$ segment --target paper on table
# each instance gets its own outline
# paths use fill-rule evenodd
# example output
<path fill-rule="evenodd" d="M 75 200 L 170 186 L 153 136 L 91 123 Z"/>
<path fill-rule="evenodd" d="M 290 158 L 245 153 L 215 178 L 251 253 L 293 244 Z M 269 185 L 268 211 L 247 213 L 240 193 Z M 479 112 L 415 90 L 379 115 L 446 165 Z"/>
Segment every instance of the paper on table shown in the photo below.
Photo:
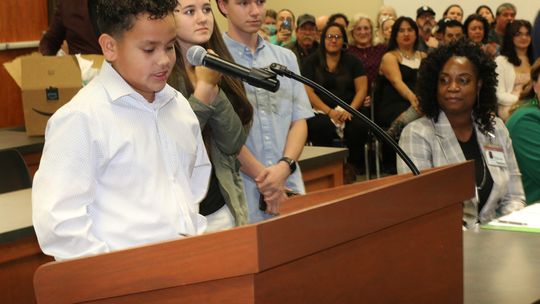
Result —
<path fill-rule="evenodd" d="M 519 231 L 536 232 L 540 232 L 540 203 L 535 203 L 537 204 L 530 205 L 523 209 L 501 217 L 497 219 L 493 220 L 487 224 L 482 226 L 483 228 L 490 229 L 512 230 Z"/>

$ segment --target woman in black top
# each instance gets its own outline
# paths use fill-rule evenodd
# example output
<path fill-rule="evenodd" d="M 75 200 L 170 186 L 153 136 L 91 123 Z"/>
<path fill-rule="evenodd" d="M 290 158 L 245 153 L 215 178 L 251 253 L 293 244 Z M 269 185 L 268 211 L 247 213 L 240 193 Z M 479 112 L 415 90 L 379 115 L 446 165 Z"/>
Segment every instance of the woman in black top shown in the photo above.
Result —
<path fill-rule="evenodd" d="M 330 23 L 323 29 L 319 50 L 315 53 L 306 58 L 302 66 L 302 75 L 316 82 L 356 109 L 362 108 L 367 92 L 367 77 L 361 61 L 346 52 L 347 37 L 345 28 L 338 23 Z M 358 170 L 362 170 L 362 149 L 367 137 L 367 127 L 359 119 L 354 117 L 340 108 L 331 100 L 319 94 L 311 88 L 306 86 L 307 94 L 316 113 L 315 117 L 308 119 L 308 140 L 319 146 L 333 146 L 339 138 L 338 133 L 342 131 L 349 151 L 349 160 Z"/>

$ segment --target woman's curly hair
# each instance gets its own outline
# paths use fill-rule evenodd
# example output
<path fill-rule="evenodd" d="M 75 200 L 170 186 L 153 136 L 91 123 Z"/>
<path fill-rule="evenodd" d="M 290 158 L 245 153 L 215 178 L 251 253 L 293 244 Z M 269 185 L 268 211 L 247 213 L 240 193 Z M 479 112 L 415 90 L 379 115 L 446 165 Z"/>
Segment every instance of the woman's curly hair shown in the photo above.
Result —
<path fill-rule="evenodd" d="M 497 108 L 496 90 L 497 82 L 496 63 L 476 44 L 462 39 L 454 43 L 448 45 L 444 45 L 434 50 L 423 60 L 419 71 L 416 89 L 420 107 L 427 117 L 433 119 L 436 123 L 441 110 L 438 100 L 438 85 L 439 75 L 443 67 L 450 58 L 455 56 L 460 57 L 465 57 L 472 63 L 476 70 L 477 81 L 483 81 L 480 90 L 477 94 L 478 99 L 476 104 L 473 108 L 473 119 L 483 133 L 492 132 L 493 130 L 495 113 Z"/>
<path fill-rule="evenodd" d="M 172 14 L 177 4 L 177 0 L 98 0 L 97 5 L 97 22 L 100 32 L 108 34 L 112 36 L 121 36 L 125 31 L 129 31 L 133 26 L 135 22 L 135 18 L 142 13 L 148 13 L 151 19 L 163 19 L 167 14 Z"/>

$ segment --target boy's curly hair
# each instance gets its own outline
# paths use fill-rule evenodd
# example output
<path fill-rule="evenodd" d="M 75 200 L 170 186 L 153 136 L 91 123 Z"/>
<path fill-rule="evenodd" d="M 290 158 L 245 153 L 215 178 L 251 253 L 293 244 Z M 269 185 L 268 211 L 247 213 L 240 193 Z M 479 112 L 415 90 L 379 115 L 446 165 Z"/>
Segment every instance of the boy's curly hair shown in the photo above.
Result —
<path fill-rule="evenodd" d="M 461 57 L 465 57 L 472 63 L 476 70 L 478 81 L 482 81 L 482 85 L 478 94 L 478 102 L 473 108 L 473 119 L 478 125 L 480 130 L 484 133 L 493 132 L 494 119 L 497 106 L 496 91 L 497 81 L 496 64 L 478 45 L 472 42 L 462 39 L 448 45 L 444 45 L 434 50 L 423 60 L 419 71 L 416 89 L 420 107 L 427 117 L 437 121 L 441 109 L 439 105 L 437 96 L 439 75 L 444 65 L 450 58 L 456 56 Z"/>
<path fill-rule="evenodd" d="M 148 13 L 151 19 L 160 19 L 173 12 L 177 4 L 177 0 L 98 0 L 97 7 L 97 21 L 100 32 L 108 34 L 112 36 L 121 36 L 125 31 L 129 31 L 133 27 L 135 18 L 142 13 Z"/>

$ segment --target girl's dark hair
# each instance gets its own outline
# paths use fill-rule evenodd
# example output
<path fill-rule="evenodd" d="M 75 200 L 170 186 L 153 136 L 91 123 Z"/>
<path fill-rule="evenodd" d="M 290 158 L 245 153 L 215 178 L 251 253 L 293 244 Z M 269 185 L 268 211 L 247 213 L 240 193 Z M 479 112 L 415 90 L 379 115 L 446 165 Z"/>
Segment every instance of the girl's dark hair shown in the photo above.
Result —
<path fill-rule="evenodd" d="M 177 0 L 98 0 L 97 5 L 97 22 L 100 33 L 105 33 L 112 36 L 121 37 L 124 32 L 129 30 L 134 26 L 136 16 L 143 13 L 148 13 L 150 19 L 161 19 L 170 14 L 172 14 L 177 4 Z"/>
<path fill-rule="evenodd" d="M 347 27 L 348 27 L 349 23 L 349 19 L 344 14 L 340 13 L 335 13 L 330 16 L 327 23 L 329 24 L 331 23 L 335 23 L 335 20 L 339 18 L 340 18 L 344 19 Z"/>
<path fill-rule="evenodd" d="M 525 27 L 531 36 L 532 37 L 532 24 L 528 21 L 519 19 L 507 24 L 505 30 L 505 34 L 504 36 L 500 54 L 506 57 L 510 63 L 511 63 L 515 66 L 521 65 L 521 61 L 518 57 L 513 39 L 516 34 L 519 33 L 520 28 Z M 534 59 L 533 54 L 532 39 L 528 47 L 527 52 L 527 56 L 531 64 Z"/>
<path fill-rule="evenodd" d="M 485 5 L 481 5 L 476 9 L 475 13 L 478 14 L 480 14 L 481 9 L 485 8 L 486 9 L 490 12 L 493 18 L 495 18 L 495 14 L 494 16 L 493 12 L 489 6 Z"/>
<path fill-rule="evenodd" d="M 462 39 L 450 44 L 440 46 L 428 54 L 421 64 L 416 85 L 416 92 L 419 100 L 419 104 L 422 110 L 428 118 L 433 119 L 436 123 L 441 110 L 438 100 L 438 85 L 439 75 L 447 61 L 452 57 L 465 57 L 470 61 L 476 70 L 476 77 L 477 81 L 482 81 L 481 89 L 477 93 L 478 99 L 477 103 L 473 108 L 473 119 L 478 125 L 480 130 L 484 133 L 493 131 L 495 112 L 497 108 L 496 88 L 497 84 L 497 75 L 495 71 L 496 65 L 484 51 L 477 44 Z"/>
<path fill-rule="evenodd" d="M 223 74 L 219 86 L 226 95 L 244 126 L 249 127 L 251 124 L 253 117 L 253 108 L 246 95 L 245 89 L 241 81 Z M 229 61 L 234 62 L 234 60 L 224 42 L 221 34 L 216 22 L 214 20 L 213 32 L 208 42 L 200 45 L 207 49 L 211 49 L 222 58 Z M 185 83 L 188 94 L 192 94 L 194 89 L 186 73 L 184 59 L 180 51 L 180 45 L 176 42 L 175 44 L 176 62 L 168 82 L 171 84 L 179 83 L 175 78 L 179 76 L 186 80 Z"/>
<path fill-rule="evenodd" d="M 398 32 L 400 27 L 403 22 L 407 22 L 412 27 L 415 32 L 416 36 L 414 45 L 413 48 L 415 52 L 418 48 L 419 32 L 418 27 L 416 23 L 413 19 L 409 17 L 402 16 L 397 19 L 392 27 L 391 37 L 390 37 L 388 45 L 387 52 L 394 50 L 398 48 L 397 39 Z"/>
<path fill-rule="evenodd" d="M 321 35 L 320 43 L 317 52 L 318 62 L 318 66 L 315 71 L 315 82 L 321 84 L 324 80 L 324 71 L 328 70 L 327 66 L 326 55 L 327 52 L 325 44 L 327 32 L 332 27 L 338 27 L 340 31 L 343 38 L 344 47 L 348 44 L 348 40 L 346 30 L 342 25 L 334 22 L 329 22 L 323 29 Z M 341 56 L 336 69 L 335 74 L 337 78 L 349 76 L 345 74 L 349 72 L 342 64 L 343 60 L 342 60 L 345 53 L 345 48 L 343 48 L 341 52 Z M 338 79 L 338 84 L 345 83 Z"/>
<path fill-rule="evenodd" d="M 468 28 L 471 22 L 473 21 L 477 21 L 481 22 L 483 27 L 484 33 L 484 35 L 481 42 L 484 44 L 487 43 L 488 36 L 489 30 L 489 24 L 487 20 L 485 18 L 478 14 L 470 14 L 466 19 L 463 26 L 464 28 L 464 33 L 467 38 L 469 38 L 468 35 Z"/>

